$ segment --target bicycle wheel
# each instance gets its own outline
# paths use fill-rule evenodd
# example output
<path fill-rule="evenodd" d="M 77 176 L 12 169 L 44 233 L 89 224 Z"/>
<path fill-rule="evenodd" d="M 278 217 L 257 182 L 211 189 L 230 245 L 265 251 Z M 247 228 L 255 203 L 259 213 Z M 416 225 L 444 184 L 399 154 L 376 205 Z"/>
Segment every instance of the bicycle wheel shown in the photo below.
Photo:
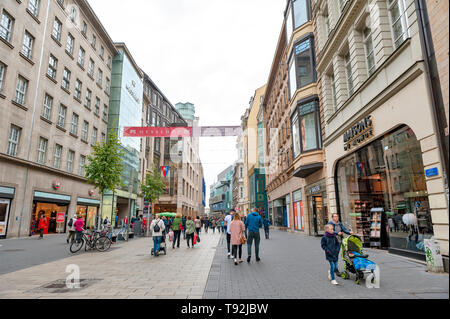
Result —
<path fill-rule="evenodd" d="M 95 247 L 98 251 L 103 252 L 108 251 L 111 246 L 111 242 L 106 236 L 102 236 L 97 239 L 95 243 Z"/>
<path fill-rule="evenodd" d="M 71 244 L 70 249 L 71 253 L 76 253 L 82 248 L 84 243 L 84 239 L 80 239 L 79 241 L 73 241 Z"/>

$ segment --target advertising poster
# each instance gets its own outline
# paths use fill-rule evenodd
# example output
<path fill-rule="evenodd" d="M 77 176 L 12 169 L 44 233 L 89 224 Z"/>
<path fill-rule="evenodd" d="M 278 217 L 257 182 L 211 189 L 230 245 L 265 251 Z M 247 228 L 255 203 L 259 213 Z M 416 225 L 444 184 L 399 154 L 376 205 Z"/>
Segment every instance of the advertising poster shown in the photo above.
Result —
<path fill-rule="evenodd" d="M 297 206 L 298 208 L 298 203 L 294 203 L 294 208 L 293 206 L 294 212 L 294 229 L 296 230 L 300 229 L 298 227 L 299 223 L 298 225 L 298 219 L 297 215 L 298 213 Z"/>

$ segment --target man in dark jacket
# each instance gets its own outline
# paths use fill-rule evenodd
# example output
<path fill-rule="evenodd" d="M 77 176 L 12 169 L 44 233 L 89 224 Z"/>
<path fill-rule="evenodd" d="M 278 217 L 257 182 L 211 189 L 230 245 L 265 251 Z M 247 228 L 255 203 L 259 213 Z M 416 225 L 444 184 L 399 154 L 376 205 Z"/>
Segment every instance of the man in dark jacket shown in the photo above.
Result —
<path fill-rule="evenodd" d="M 255 208 L 253 208 L 252 213 L 248 215 L 246 219 L 245 224 L 248 230 L 248 235 L 247 239 L 248 243 L 248 255 L 247 262 L 249 263 L 251 260 L 252 243 L 255 241 L 255 249 L 256 261 L 258 262 L 260 261 L 259 254 L 260 234 L 259 229 L 262 228 L 262 219 Z"/>
<path fill-rule="evenodd" d="M 340 244 L 336 234 L 333 229 L 333 228 L 329 223 L 325 227 L 325 235 L 322 237 L 321 244 L 322 249 L 325 251 L 326 260 L 330 263 L 330 269 L 328 272 L 328 278 L 334 286 L 339 284 L 335 279 L 335 271 L 337 267 L 339 256 L 340 248 Z"/>
<path fill-rule="evenodd" d="M 263 220 L 264 229 L 265 231 L 265 235 L 266 239 L 269 239 L 269 231 L 271 223 L 270 222 L 268 218 L 266 216 Z"/>

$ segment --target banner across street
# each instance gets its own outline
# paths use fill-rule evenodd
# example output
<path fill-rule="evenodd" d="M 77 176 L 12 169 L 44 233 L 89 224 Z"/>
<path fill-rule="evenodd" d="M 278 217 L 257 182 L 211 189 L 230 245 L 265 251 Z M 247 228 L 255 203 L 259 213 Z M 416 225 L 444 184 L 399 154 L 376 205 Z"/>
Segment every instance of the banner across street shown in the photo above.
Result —
<path fill-rule="evenodd" d="M 241 134 L 242 130 L 240 126 L 205 126 L 203 127 L 133 127 L 124 127 L 124 137 L 214 137 L 237 136 Z"/>

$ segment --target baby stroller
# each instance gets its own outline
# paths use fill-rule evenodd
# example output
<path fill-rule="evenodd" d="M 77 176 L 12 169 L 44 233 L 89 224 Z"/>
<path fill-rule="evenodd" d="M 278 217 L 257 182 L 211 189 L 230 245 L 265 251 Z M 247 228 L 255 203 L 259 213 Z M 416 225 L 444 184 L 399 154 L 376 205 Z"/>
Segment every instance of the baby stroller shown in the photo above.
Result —
<path fill-rule="evenodd" d="M 161 236 L 161 240 L 159 252 L 164 252 L 164 255 L 167 255 L 166 242 L 166 236 L 164 232 L 163 231 L 163 236 Z M 151 255 L 155 256 L 154 255 L 154 247 L 152 247 L 151 251 Z"/>
<path fill-rule="evenodd" d="M 376 267 L 375 263 L 367 259 L 368 255 L 364 254 L 363 249 L 363 244 L 360 237 L 352 235 L 348 237 L 343 239 L 341 247 L 342 251 L 342 257 L 344 265 L 344 270 L 341 275 L 343 279 L 350 279 L 350 273 L 356 274 L 355 284 L 359 284 L 360 279 L 364 279 L 365 275 L 368 274 L 373 273 Z M 372 283 L 376 282 L 375 281 L 375 277 L 372 278 Z"/>

